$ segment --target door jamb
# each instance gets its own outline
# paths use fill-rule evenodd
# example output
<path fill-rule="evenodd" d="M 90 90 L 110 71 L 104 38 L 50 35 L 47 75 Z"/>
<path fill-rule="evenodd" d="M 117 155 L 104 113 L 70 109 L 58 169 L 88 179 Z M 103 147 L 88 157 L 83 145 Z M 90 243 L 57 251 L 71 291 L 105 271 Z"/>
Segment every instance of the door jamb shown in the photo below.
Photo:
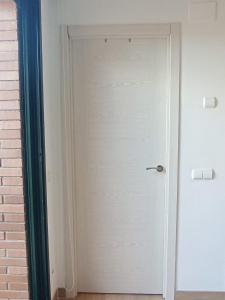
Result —
<path fill-rule="evenodd" d="M 166 300 L 174 300 L 176 287 L 176 265 L 177 221 L 178 192 L 179 144 L 180 96 L 180 24 L 176 23 L 170 24 L 120 25 L 67 26 L 67 25 L 62 26 L 61 34 L 62 56 L 62 104 L 63 136 L 65 148 L 64 157 L 64 175 L 65 209 L 68 216 L 65 226 L 66 234 L 75 246 L 71 246 L 67 255 L 72 255 L 73 261 L 73 266 L 67 262 L 66 270 L 67 278 L 66 282 L 71 282 L 71 276 L 73 281 L 68 294 L 73 297 L 77 294 L 77 270 L 76 229 L 75 196 L 76 194 L 74 186 L 75 178 L 75 165 L 74 148 L 75 142 L 74 138 L 75 134 L 75 129 L 73 120 L 74 116 L 74 106 L 72 92 L 71 44 L 73 39 L 92 38 L 97 38 L 135 36 L 144 37 L 161 36 L 168 37 L 169 42 L 170 82 L 168 119 L 167 144 L 168 149 L 167 166 L 166 201 L 166 209 L 165 218 L 166 222 L 165 229 L 163 295 Z"/>

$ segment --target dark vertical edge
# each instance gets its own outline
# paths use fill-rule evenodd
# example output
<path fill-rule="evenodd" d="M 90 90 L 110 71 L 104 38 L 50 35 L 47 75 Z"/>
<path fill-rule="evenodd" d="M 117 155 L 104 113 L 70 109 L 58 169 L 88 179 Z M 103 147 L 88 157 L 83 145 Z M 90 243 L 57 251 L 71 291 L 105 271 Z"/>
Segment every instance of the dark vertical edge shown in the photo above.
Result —
<path fill-rule="evenodd" d="M 49 264 L 48 241 L 47 212 L 46 182 L 45 165 L 44 121 L 43 94 L 42 57 L 41 32 L 41 13 L 40 0 L 16 0 L 17 5 L 18 23 L 19 57 L 21 109 L 22 129 L 23 159 L 24 187 L 26 214 L 27 243 L 30 290 L 30 298 L 33 300 L 50 300 L 50 283 Z"/>

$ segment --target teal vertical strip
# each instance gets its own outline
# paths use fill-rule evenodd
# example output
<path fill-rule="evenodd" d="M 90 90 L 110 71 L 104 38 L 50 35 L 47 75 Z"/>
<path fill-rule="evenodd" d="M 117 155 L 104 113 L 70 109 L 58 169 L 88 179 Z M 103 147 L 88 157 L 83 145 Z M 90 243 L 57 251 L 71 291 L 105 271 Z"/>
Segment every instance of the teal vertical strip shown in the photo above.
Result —
<path fill-rule="evenodd" d="M 41 13 L 40 0 L 17 0 L 18 20 L 19 55 L 20 75 L 20 84 L 22 123 L 23 156 L 24 168 L 24 187 L 26 211 L 27 241 L 30 288 L 30 298 L 33 300 L 50 300 L 50 287 L 49 264 L 48 241 L 47 216 L 46 181 L 45 166 L 44 124 L 42 68 L 41 24 Z"/>

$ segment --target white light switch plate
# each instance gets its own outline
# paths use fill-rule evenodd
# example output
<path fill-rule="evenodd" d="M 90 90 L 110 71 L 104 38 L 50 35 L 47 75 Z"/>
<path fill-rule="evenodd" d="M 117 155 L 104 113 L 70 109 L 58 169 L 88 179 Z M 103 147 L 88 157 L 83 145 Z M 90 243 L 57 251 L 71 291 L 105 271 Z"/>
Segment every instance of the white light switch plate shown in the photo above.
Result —
<path fill-rule="evenodd" d="M 214 97 L 204 97 L 203 100 L 203 106 L 205 109 L 209 109 L 214 108 L 217 106 L 217 99 Z"/>
<path fill-rule="evenodd" d="M 192 172 L 192 179 L 195 180 L 213 180 L 214 178 L 214 170 L 210 168 L 204 168 L 206 169 L 202 168 L 204 169 L 193 169 Z"/>

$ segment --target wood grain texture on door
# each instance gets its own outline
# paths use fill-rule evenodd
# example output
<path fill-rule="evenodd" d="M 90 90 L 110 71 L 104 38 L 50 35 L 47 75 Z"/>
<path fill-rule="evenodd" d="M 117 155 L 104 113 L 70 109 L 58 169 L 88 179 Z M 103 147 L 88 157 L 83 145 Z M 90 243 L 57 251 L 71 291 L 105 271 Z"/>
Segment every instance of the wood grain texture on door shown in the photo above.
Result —
<path fill-rule="evenodd" d="M 89 39 L 77 40 L 73 42 L 73 70 L 75 118 L 76 164 L 76 198 L 78 261 L 78 292 L 115 293 L 162 294 L 163 282 L 164 221 L 165 215 L 165 186 L 166 172 L 146 171 L 146 167 L 166 164 L 166 135 L 168 92 L 168 46 L 166 38 L 157 38 L 117 39 Z"/>

